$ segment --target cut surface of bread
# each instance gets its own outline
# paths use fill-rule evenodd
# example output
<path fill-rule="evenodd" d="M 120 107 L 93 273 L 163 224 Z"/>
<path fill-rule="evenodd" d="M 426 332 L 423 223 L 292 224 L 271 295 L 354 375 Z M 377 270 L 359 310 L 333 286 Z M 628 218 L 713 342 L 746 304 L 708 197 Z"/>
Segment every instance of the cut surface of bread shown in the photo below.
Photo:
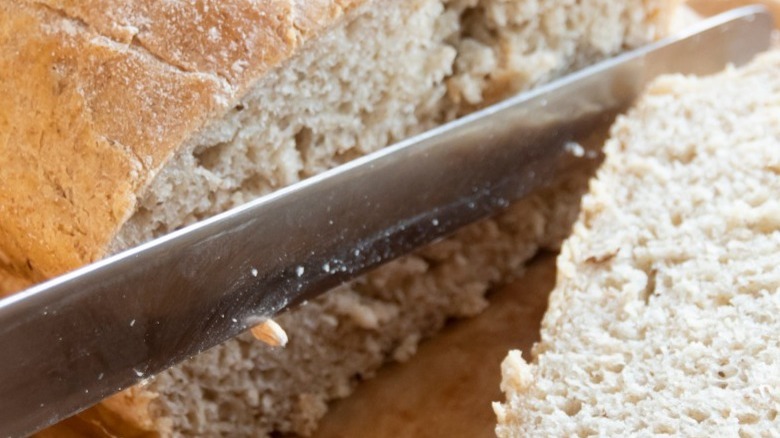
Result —
<path fill-rule="evenodd" d="M 273 189 L 381 147 L 475 108 L 656 36 L 655 4 L 632 3 L 617 7 L 614 2 L 540 3 L 525 11 L 521 3 L 484 1 L 477 3 L 422 1 L 381 6 L 370 4 L 314 42 L 282 69 L 271 73 L 247 98 L 243 110 L 222 126 L 240 126 L 215 147 L 197 144 L 179 154 L 153 185 L 141 205 L 154 206 L 184 196 L 158 188 L 184 186 L 174 181 L 183 174 L 197 204 L 175 203 L 176 212 L 142 208 L 120 236 L 134 242 L 137 230 L 147 233 L 159 224 L 174 224 L 234 205 L 245 197 Z M 347 395 L 358 381 L 369 377 L 386 360 L 404 360 L 414 353 L 418 341 L 439 329 L 448 318 L 473 315 L 484 308 L 486 289 L 520 273 L 525 262 L 542 246 L 552 246 L 568 232 L 587 173 L 575 173 L 557 188 L 520 204 L 495 220 L 485 221 L 419 253 L 394 262 L 279 319 L 291 339 L 285 350 L 272 350 L 246 336 L 233 340 L 152 380 L 146 388 L 159 397 L 152 403 L 152 417 L 167 421 L 176 434 L 256 435 L 267 430 L 308 434 L 325 411 L 327 400 Z M 245 164 L 246 155 L 258 161 Z M 201 208 L 203 198 L 214 199 Z"/>
<path fill-rule="evenodd" d="M 14 156 L 13 166 L 0 166 L 0 179 L 19 181 L 20 191 L 0 194 L 0 272 L 0 286 L 9 291 L 161 235 L 380 148 L 512 94 L 662 35 L 672 7 L 670 0 L 501 1 L 493 0 L 314 1 L 310 2 L 240 0 L 191 2 L 73 2 L 0 0 L 0 20 L 6 24 L 0 47 L 11 47 L 0 68 L 31 62 L 39 86 L 1 69 L 3 108 L 15 109 L 3 127 L 18 119 L 19 142 L 0 142 L 0 156 Z M 311 433 L 330 399 L 346 396 L 357 382 L 372 375 L 383 362 L 410 358 L 420 340 L 438 330 L 448 318 L 473 315 L 486 307 L 486 289 L 521 273 L 525 262 L 541 247 L 555 247 L 573 221 L 592 161 L 585 158 L 566 180 L 510 208 L 504 215 L 475 225 L 412 256 L 394 262 L 277 319 L 290 337 L 286 349 L 272 349 L 245 335 L 202 354 L 109 401 L 83 418 L 119 435 L 154 433 L 185 436 L 261 436 L 275 431 Z M 37 144 L 46 146 L 52 155 L 42 160 Z M 23 118 L 30 113 L 48 114 L 47 119 Z M 64 221 L 47 228 L 53 216 Z M 29 202 L 30 193 L 39 193 L 40 200 Z M 41 100 L 29 101 L 26 88 Z M 19 53 L 29 53 L 33 60 L 19 59 Z"/>
<path fill-rule="evenodd" d="M 535 362 L 526 364 L 519 351 L 512 351 L 502 364 L 505 403 L 495 404 L 498 436 L 615 436 L 663 434 L 678 436 L 775 436 L 780 425 L 780 256 L 780 61 L 780 52 L 773 50 L 744 67 L 705 78 L 667 76 L 654 81 L 636 107 L 616 122 L 605 148 L 607 157 L 583 202 L 581 214 L 558 259 L 558 278 L 542 326 L 541 341 L 534 349 Z"/>

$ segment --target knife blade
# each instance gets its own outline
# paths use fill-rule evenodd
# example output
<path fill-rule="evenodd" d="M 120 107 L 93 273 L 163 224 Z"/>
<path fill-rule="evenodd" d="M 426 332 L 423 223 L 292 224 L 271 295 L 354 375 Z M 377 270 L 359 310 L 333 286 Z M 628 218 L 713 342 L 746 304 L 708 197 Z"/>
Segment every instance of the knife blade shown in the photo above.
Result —
<path fill-rule="evenodd" d="M 115 393 L 243 332 L 258 321 L 311 298 L 370 269 L 449 234 L 463 226 L 493 214 L 545 184 L 563 171 L 567 144 L 606 130 L 617 114 L 629 107 L 649 81 L 663 73 L 710 74 L 730 64 L 742 64 L 769 47 L 773 19 L 763 7 L 740 8 L 698 23 L 682 33 L 600 63 L 284 189 L 151 242 L 41 284 L 0 301 L 0 436 L 26 436 L 77 412 Z"/>

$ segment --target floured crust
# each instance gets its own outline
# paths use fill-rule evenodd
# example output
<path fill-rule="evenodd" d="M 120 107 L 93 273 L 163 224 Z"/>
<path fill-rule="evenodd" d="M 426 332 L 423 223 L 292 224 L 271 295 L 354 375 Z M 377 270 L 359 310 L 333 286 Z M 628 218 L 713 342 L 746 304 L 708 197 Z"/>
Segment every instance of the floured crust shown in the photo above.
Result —
<path fill-rule="evenodd" d="M 261 2 L 205 0 L 193 7 L 189 3 L 144 1 L 4 1 L 0 2 L 0 139 L 0 185 L 14 189 L 0 191 L 0 277 L 40 281 L 100 258 L 122 224 L 134 210 L 138 194 L 189 136 L 206 125 L 207 121 L 223 112 L 262 74 L 287 59 L 306 39 L 331 24 L 364 0 L 274 1 Z M 12 293 L 21 281 L 2 281 L 0 294 Z"/>

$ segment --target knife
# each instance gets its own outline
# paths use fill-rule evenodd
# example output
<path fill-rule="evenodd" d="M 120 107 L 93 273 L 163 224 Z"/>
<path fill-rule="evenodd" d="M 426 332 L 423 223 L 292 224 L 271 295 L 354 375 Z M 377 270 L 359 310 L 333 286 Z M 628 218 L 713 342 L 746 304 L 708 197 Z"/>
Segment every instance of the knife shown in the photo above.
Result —
<path fill-rule="evenodd" d="M 682 33 L 600 63 L 344 165 L 148 243 L 41 284 L 0 301 L 0 436 L 21 436 L 36 432 L 113 394 L 243 332 L 261 320 L 296 305 L 385 262 L 449 234 L 461 227 L 497 212 L 565 172 L 569 146 L 597 133 L 604 134 L 616 115 L 628 108 L 649 81 L 664 73 L 711 74 L 730 64 L 742 64 L 769 47 L 773 19 L 763 7 L 754 6 L 736 9 L 698 23 Z"/>

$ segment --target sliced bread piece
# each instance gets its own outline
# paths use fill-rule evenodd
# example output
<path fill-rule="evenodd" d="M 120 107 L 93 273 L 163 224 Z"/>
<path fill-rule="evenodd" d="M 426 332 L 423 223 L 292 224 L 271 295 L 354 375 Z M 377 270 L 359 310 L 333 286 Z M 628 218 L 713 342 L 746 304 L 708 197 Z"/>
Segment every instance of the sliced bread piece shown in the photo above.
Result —
<path fill-rule="evenodd" d="M 0 143 L 0 182 L 14 190 L 0 191 L 0 287 L 9 292 L 209 216 L 449 120 L 491 102 L 663 34 L 671 7 L 671 0 L 585 1 L 454 0 L 352 1 L 215 0 L 195 2 L 0 0 L 0 130 L 7 140 Z M 344 395 L 387 360 L 403 360 L 412 355 L 419 340 L 439 329 L 447 318 L 472 315 L 484 308 L 486 288 L 515 276 L 540 246 L 555 246 L 573 220 L 587 173 L 580 170 L 556 188 L 521 203 L 495 220 L 485 221 L 417 254 L 391 264 L 278 319 L 290 336 L 285 350 L 273 350 L 246 336 L 235 339 L 114 398 L 82 417 L 86 424 L 124 436 L 144 432 L 191 436 L 260 436 L 273 431 L 308 433 L 326 409 L 326 401 Z M 30 66 L 22 76 L 19 66 Z"/>
<path fill-rule="evenodd" d="M 662 434 L 681 436 L 776 436 L 780 420 L 780 199 L 780 51 L 773 51 L 742 68 L 705 78 L 669 76 L 657 79 L 634 109 L 616 122 L 606 148 L 607 158 L 585 197 L 579 218 L 558 259 L 558 278 L 542 326 L 541 341 L 533 350 L 535 362 L 526 364 L 519 351 L 512 351 L 502 364 L 504 403 L 493 405 L 498 418 L 497 434 L 502 437 L 537 436 L 618 436 Z"/>

